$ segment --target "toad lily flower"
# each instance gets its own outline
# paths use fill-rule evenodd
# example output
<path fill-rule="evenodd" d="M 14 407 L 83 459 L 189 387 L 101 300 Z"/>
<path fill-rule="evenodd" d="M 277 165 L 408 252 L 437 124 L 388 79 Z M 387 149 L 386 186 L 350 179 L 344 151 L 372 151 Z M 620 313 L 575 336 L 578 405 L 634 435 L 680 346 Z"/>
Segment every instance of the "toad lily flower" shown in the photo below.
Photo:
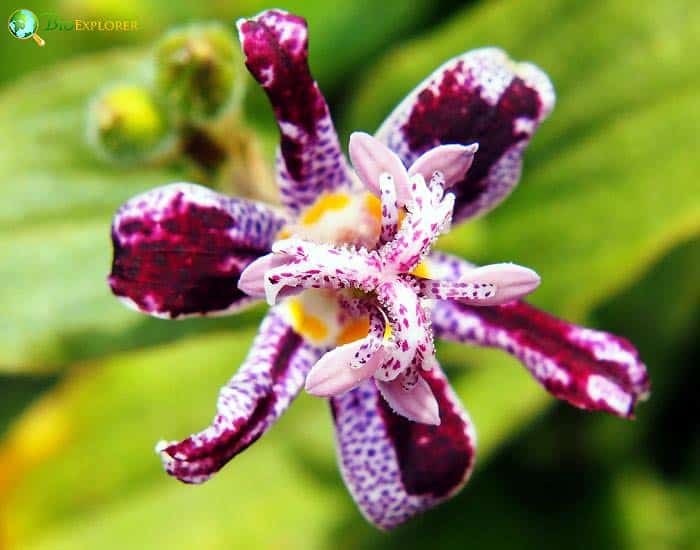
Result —
<path fill-rule="evenodd" d="M 421 373 L 436 366 L 428 304 L 436 299 L 460 301 L 473 306 L 490 306 L 509 302 L 530 292 L 539 284 L 539 277 L 531 270 L 509 264 L 492 265 L 472 270 L 457 280 L 435 280 L 412 274 L 428 254 L 432 243 L 450 225 L 454 204 L 454 195 L 443 190 L 464 178 L 478 146 L 445 145 L 430 149 L 415 162 L 407 172 L 399 158 L 379 141 L 366 134 L 354 133 L 350 142 L 350 156 L 369 193 L 380 195 L 381 226 L 373 241 L 380 246 L 375 249 L 328 245 L 298 238 L 280 240 L 273 244 L 272 253 L 253 262 L 241 275 L 238 287 L 253 296 L 266 296 L 271 306 L 280 298 L 307 289 L 331 289 L 338 292 L 327 294 L 327 300 L 338 300 L 353 318 L 367 319 L 366 337 L 344 344 L 325 354 L 306 377 L 306 389 L 312 394 L 329 397 L 340 396 L 373 375 L 376 386 L 394 411 L 412 421 L 440 425 L 439 404 Z M 399 229 L 400 207 L 406 212 Z M 344 289 L 357 289 L 358 293 L 346 293 Z"/>
<path fill-rule="evenodd" d="M 547 76 L 532 64 L 511 62 L 501 50 L 488 48 L 471 51 L 445 63 L 403 101 L 374 135 L 354 132 L 348 146 L 354 170 L 346 163 L 325 101 L 311 75 L 307 62 L 307 28 L 303 19 L 276 9 L 237 23 L 247 67 L 266 92 L 277 117 L 281 135 L 277 167 L 283 209 L 220 195 L 194 184 L 172 184 L 135 197 L 119 208 L 113 223 L 114 260 L 109 281 L 113 292 L 130 307 L 163 318 L 229 314 L 265 296 L 271 306 L 246 361 L 220 393 L 216 415 L 210 427 L 180 442 L 162 442 L 156 446 L 168 473 L 187 483 L 202 483 L 257 439 L 279 418 L 304 385 L 310 394 L 329 397 L 342 475 L 362 513 L 379 528 L 392 528 L 453 495 L 464 485 L 473 468 L 476 442 L 473 426 L 436 360 L 433 337 L 502 349 L 518 358 L 546 390 L 578 407 L 630 417 L 637 401 L 648 394 L 648 375 L 635 350 L 624 338 L 566 323 L 519 300 L 539 286 L 539 277 L 530 269 L 507 263 L 477 267 L 461 259 L 429 250 L 437 237 L 451 226 L 492 209 L 510 193 L 520 177 L 522 153 L 535 130 L 554 107 L 554 93 Z"/>

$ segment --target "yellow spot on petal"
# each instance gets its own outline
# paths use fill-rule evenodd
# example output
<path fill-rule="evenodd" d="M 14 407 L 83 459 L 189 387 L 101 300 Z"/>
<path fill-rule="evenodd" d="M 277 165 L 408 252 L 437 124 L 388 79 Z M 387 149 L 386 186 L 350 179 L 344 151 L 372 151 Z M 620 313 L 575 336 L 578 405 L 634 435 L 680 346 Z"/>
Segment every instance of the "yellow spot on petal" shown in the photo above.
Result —
<path fill-rule="evenodd" d="M 349 343 L 365 337 L 369 331 L 369 319 L 367 316 L 358 318 L 351 321 L 343 327 L 343 329 L 337 338 L 337 345 L 341 345 Z"/>
<path fill-rule="evenodd" d="M 367 316 L 355 319 L 346 324 L 337 338 L 336 344 L 341 345 L 349 343 L 360 339 L 366 337 L 369 331 L 369 318 Z M 384 339 L 387 340 L 391 338 L 392 332 L 390 325 L 388 323 L 385 328 Z"/>
<path fill-rule="evenodd" d="M 286 239 L 290 237 L 292 233 L 286 228 L 282 228 L 277 235 L 277 240 Z"/>
<path fill-rule="evenodd" d="M 328 328 L 324 322 L 318 317 L 308 314 L 299 300 L 292 298 L 289 302 L 289 311 L 291 318 L 292 325 L 296 332 L 314 342 L 323 341 L 328 335 Z"/>
<path fill-rule="evenodd" d="M 304 311 L 303 306 L 298 300 L 294 299 L 290 299 L 288 302 L 289 311 L 291 318 L 291 322 L 294 328 L 298 331 L 297 327 L 303 323 L 304 315 Z"/>
<path fill-rule="evenodd" d="M 365 206 L 368 212 L 377 222 L 381 222 L 381 202 L 379 198 L 372 194 L 367 193 L 365 200 Z"/>
<path fill-rule="evenodd" d="M 401 208 L 398 213 L 397 229 L 401 229 L 404 220 L 406 215 L 406 212 L 404 208 Z"/>
<path fill-rule="evenodd" d="M 382 212 L 381 207 L 381 202 L 379 198 L 373 195 L 368 193 L 365 199 L 365 207 L 370 215 L 378 222 L 381 223 Z M 405 218 L 406 213 L 405 208 L 400 208 L 398 215 L 398 225 L 399 230 Z"/>
<path fill-rule="evenodd" d="M 321 219 L 326 212 L 333 210 L 341 210 L 350 204 L 350 198 L 347 194 L 341 193 L 334 193 L 321 196 L 301 217 L 301 223 L 306 226 L 315 224 Z"/>
<path fill-rule="evenodd" d="M 416 266 L 411 273 L 413 275 L 424 278 L 430 278 L 430 271 L 426 261 L 423 261 Z"/>

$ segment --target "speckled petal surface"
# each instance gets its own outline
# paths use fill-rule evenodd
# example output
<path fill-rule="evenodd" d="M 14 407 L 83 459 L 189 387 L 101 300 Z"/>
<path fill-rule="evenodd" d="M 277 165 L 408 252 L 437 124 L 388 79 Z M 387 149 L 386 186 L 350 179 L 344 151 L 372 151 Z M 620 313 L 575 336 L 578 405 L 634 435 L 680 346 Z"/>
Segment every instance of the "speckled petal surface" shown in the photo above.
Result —
<path fill-rule="evenodd" d="M 302 288 L 356 288 L 370 290 L 378 284 L 381 262 L 378 255 L 375 251 L 319 244 L 292 238 L 275 242 L 272 248 L 275 255 L 285 255 L 289 261 L 266 272 L 264 284 L 268 303 L 274 304 L 280 294 L 285 295 L 287 289 Z"/>
<path fill-rule="evenodd" d="M 645 366 L 641 363 L 636 350 L 626 339 L 609 333 L 576 326 L 554 317 L 524 302 L 517 302 L 491 307 L 472 307 L 458 302 L 438 301 L 433 310 L 433 327 L 436 337 L 484 346 L 497 347 L 517 357 L 528 369 L 537 381 L 556 397 L 584 409 L 605 411 L 622 417 L 631 417 L 638 400 L 645 398 L 649 391 L 649 382 Z"/>
<path fill-rule="evenodd" d="M 426 279 L 415 277 L 411 278 L 423 297 L 431 299 L 452 300 L 461 301 L 469 305 L 488 306 L 498 305 L 522 298 L 536 289 L 540 282 L 540 278 L 533 270 L 510 263 L 488 265 L 473 269 L 461 277 L 457 281 Z"/>
<path fill-rule="evenodd" d="M 403 281 L 383 282 L 377 289 L 377 297 L 387 315 L 391 331 L 390 343 L 391 347 L 391 354 L 374 375 L 379 379 L 385 381 L 393 380 L 413 362 L 420 345 L 424 343 L 430 330 L 426 315 L 418 298 L 411 287 Z"/>
<path fill-rule="evenodd" d="M 343 477 L 354 499 L 365 517 L 379 528 L 391 529 L 452 496 L 464 485 L 474 466 L 476 439 L 471 421 L 456 397 L 440 368 L 436 367 L 423 374 L 437 400 L 440 411 L 441 424 L 437 426 L 413 422 L 393 412 L 380 394 L 373 380 L 364 381 L 361 386 L 340 397 L 332 398 L 331 405 L 335 423 L 339 463 Z"/>
<path fill-rule="evenodd" d="M 379 253 L 386 264 L 390 266 L 398 273 L 405 273 L 413 269 L 428 253 L 432 245 L 440 234 L 448 232 L 455 198 L 451 192 L 444 195 L 441 186 L 429 187 L 420 175 L 411 180 L 410 200 L 406 205 L 407 213 L 404 221 L 393 239 L 380 249 Z M 383 195 L 382 200 L 389 198 Z"/>
<path fill-rule="evenodd" d="M 114 294 L 130 307 L 158 317 L 171 318 L 232 312 L 251 301 L 237 286 L 240 275 L 248 264 L 269 251 L 275 236 L 286 221 L 281 213 L 265 205 L 244 200 L 226 197 L 201 186 L 184 183 L 177 183 L 158 188 L 131 199 L 117 211 L 112 224 L 113 260 L 109 283 Z"/>
<path fill-rule="evenodd" d="M 555 98 L 553 87 L 547 76 L 534 65 L 527 63 L 514 63 L 498 48 L 483 48 L 468 52 L 445 63 L 409 94 L 378 130 L 376 136 L 398 154 L 406 166 L 410 166 L 423 152 L 442 144 L 479 144 L 473 163 L 463 180 L 450 188 L 456 195 L 454 221 L 458 222 L 492 209 L 509 194 L 520 178 L 523 151 L 539 125 L 553 109 Z"/>
<path fill-rule="evenodd" d="M 231 380 L 221 389 L 217 406 L 217 413 L 210 427 L 180 442 L 160 442 L 157 447 L 167 473 L 186 483 L 200 483 L 205 481 L 224 466 L 229 461 L 263 435 L 287 408 L 303 386 L 306 375 L 325 350 L 310 345 L 294 331 L 277 309 L 271 309 L 263 323 L 246 360 Z"/>
<path fill-rule="evenodd" d="M 449 281 L 458 281 L 464 278 L 473 270 L 478 266 L 465 260 L 460 257 L 438 251 L 431 251 L 424 259 L 425 266 L 431 279 L 441 279 Z"/>
<path fill-rule="evenodd" d="M 268 95 L 278 122 L 281 138 L 278 160 L 278 176 L 282 203 L 295 213 L 311 205 L 321 193 L 350 185 L 349 170 L 340 146 L 327 104 L 311 74 L 308 64 L 308 38 L 306 21 L 302 18 L 279 10 L 268 10 L 249 20 L 242 19 L 237 22 L 240 40 L 246 59 L 246 66 Z"/>

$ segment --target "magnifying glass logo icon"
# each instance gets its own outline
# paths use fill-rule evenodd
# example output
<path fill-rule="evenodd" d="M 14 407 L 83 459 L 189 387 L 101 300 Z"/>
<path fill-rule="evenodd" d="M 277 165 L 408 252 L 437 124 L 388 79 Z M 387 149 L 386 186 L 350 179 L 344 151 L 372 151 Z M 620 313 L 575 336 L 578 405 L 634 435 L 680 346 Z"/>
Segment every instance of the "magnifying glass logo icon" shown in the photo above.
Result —
<path fill-rule="evenodd" d="M 8 27 L 10 34 L 21 40 L 33 39 L 38 46 L 44 46 L 45 42 L 37 33 L 39 25 L 38 17 L 31 11 L 27 9 L 19 9 L 12 13 L 8 21 Z"/>

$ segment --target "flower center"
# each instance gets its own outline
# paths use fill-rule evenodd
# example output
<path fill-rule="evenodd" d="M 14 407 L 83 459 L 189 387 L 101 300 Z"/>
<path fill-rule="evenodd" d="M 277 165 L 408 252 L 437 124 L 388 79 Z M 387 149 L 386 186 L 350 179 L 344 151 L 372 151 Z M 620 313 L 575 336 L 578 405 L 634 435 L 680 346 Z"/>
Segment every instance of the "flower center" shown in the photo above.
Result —
<path fill-rule="evenodd" d="M 347 385 L 372 375 L 381 383 L 392 383 L 408 393 L 422 381 L 420 371 L 433 368 L 436 363 L 430 319 L 430 307 L 434 299 L 458 299 L 474 305 L 491 305 L 508 301 L 534 289 L 540 279 L 533 272 L 508 263 L 476 269 L 458 281 L 427 279 L 424 261 L 436 239 L 450 227 L 455 195 L 446 191 L 446 172 L 455 180 L 463 175 L 454 165 L 468 169 L 475 148 L 463 148 L 455 153 L 454 146 L 448 146 L 450 166 L 442 168 L 441 147 L 427 153 L 407 171 L 395 155 L 370 138 L 359 149 L 351 144 L 353 163 L 369 193 L 336 193 L 323 196 L 301 216 L 297 224 L 288 228 L 289 236 L 274 243 L 270 254 L 252 263 L 241 276 L 239 287 L 250 294 L 264 296 L 271 305 L 286 298 L 293 327 L 317 344 L 342 344 L 321 359 L 307 379 L 307 390 L 318 395 L 331 395 L 348 389 Z"/>
<path fill-rule="evenodd" d="M 371 194 L 363 191 L 354 192 L 350 191 L 323 194 L 316 201 L 301 214 L 297 221 L 289 224 L 283 228 L 278 236 L 280 240 L 286 239 L 292 236 L 312 242 L 319 243 L 331 243 L 337 245 L 347 244 L 369 248 L 375 248 L 379 235 L 381 216 L 381 206 L 378 198 Z"/>

